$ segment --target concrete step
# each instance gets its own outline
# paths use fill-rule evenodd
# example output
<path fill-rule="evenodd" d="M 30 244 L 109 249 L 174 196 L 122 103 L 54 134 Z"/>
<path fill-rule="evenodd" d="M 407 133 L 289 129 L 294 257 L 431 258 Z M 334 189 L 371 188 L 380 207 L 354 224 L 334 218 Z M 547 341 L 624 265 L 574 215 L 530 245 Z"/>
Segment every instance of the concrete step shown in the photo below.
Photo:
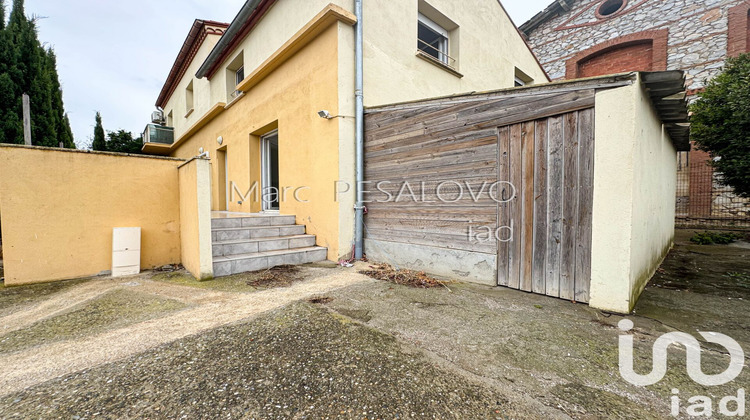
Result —
<path fill-rule="evenodd" d="M 283 225 L 263 226 L 251 227 L 229 228 L 216 228 L 212 229 L 212 242 L 217 242 L 236 241 L 263 238 L 282 237 L 298 235 L 305 235 L 305 225 Z"/>
<path fill-rule="evenodd" d="M 226 257 L 214 257 L 213 263 L 214 273 L 214 277 L 219 277 L 242 273 L 268 269 L 269 268 L 282 265 L 295 265 L 323 261 L 327 259 L 327 247 L 311 247 L 253 253 L 237 255 Z"/>
<path fill-rule="evenodd" d="M 212 229 L 249 227 L 268 226 L 274 226 L 293 225 L 297 222 L 295 216 L 291 215 L 251 215 L 244 217 L 212 218 Z"/>
<path fill-rule="evenodd" d="M 261 252 L 300 248 L 314 247 L 316 243 L 316 237 L 313 235 L 296 235 L 292 236 L 250 239 L 246 240 L 223 241 L 213 242 L 213 257 L 228 256 L 246 254 Z"/>

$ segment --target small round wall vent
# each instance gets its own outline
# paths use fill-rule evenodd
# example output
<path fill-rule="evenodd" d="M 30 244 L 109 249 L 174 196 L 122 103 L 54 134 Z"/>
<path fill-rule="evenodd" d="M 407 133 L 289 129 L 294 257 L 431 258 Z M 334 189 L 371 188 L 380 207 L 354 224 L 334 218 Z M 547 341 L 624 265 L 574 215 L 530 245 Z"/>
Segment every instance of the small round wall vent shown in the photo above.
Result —
<path fill-rule="evenodd" d="M 606 0 L 600 4 L 596 12 L 597 18 L 602 19 L 611 17 L 617 14 L 623 10 L 627 5 L 627 0 Z"/>

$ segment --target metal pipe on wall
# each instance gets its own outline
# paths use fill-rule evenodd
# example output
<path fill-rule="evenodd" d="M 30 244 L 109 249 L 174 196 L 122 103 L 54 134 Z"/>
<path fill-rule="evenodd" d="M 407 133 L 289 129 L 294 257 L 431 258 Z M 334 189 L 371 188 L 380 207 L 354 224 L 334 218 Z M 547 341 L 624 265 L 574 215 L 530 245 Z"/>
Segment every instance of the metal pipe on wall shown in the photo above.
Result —
<path fill-rule="evenodd" d="M 364 192 L 362 187 L 364 179 L 364 113 L 363 90 L 363 0 L 355 0 L 355 13 L 357 20 L 355 31 L 355 90 L 356 112 L 355 116 L 356 122 L 356 184 L 355 227 L 355 259 L 359 260 L 363 257 L 364 211 Z"/>

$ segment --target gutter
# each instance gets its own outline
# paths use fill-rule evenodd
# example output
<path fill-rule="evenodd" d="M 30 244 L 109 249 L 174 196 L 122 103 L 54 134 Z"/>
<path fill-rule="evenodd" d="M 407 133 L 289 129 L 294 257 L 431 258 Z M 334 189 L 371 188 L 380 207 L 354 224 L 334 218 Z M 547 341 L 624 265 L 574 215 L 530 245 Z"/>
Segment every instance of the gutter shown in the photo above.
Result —
<path fill-rule="evenodd" d="M 235 37 L 242 29 L 245 23 L 256 11 L 263 0 L 248 0 L 237 15 L 204 62 L 201 66 L 196 74 L 196 78 L 203 78 L 207 76 L 220 59 Z"/>
<path fill-rule="evenodd" d="M 357 21 L 355 29 L 355 98 L 356 106 L 355 121 L 356 131 L 355 138 L 356 146 L 355 150 L 356 160 L 356 193 L 355 216 L 355 252 L 354 259 L 361 260 L 364 255 L 363 245 L 364 223 L 364 190 L 363 186 L 364 176 L 364 112 L 363 87 L 363 0 L 355 0 L 355 13 Z"/>

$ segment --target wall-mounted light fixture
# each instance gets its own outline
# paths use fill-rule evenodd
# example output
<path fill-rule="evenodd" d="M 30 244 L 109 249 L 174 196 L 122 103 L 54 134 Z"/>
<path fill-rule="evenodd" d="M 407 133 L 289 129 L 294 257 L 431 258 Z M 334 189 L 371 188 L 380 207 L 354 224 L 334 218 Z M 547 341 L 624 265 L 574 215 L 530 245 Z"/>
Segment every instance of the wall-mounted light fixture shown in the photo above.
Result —
<path fill-rule="evenodd" d="M 220 146 L 221 145 L 223 144 L 223 140 L 224 140 L 222 136 L 220 136 L 217 138 L 217 142 Z"/>
<path fill-rule="evenodd" d="M 337 115 L 335 116 L 331 114 L 328 110 L 321 110 L 317 113 L 320 118 L 328 119 L 329 120 L 337 118 L 354 118 L 349 116 Z"/>
<path fill-rule="evenodd" d="M 327 119 L 332 119 L 336 117 L 332 116 L 328 110 L 320 110 L 322 111 L 318 111 L 318 113 L 319 117 Z"/>

